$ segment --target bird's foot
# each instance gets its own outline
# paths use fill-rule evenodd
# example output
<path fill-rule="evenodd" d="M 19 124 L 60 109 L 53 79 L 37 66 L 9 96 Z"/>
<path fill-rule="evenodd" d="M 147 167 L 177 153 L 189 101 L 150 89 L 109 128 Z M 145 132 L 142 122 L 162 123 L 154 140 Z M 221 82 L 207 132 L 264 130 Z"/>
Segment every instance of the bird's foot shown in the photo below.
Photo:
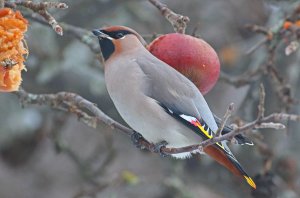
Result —
<path fill-rule="evenodd" d="M 145 147 L 141 144 L 141 140 L 142 140 L 144 139 L 142 135 L 139 133 L 135 131 L 134 131 L 132 135 L 131 134 L 131 139 L 133 143 L 136 147 L 140 149 L 144 149 Z"/>
<path fill-rule="evenodd" d="M 160 142 L 155 144 L 154 143 L 152 148 L 151 151 L 157 153 L 161 154 L 160 155 L 160 156 L 165 157 L 169 156 L 169 154 L 163 152 L 162 149 L 162 148 L 166 148 L 165 147 L 168 143 L 166 141 L 162 141 Z"/>
<path fill-rule="evenodd" d="M 159 153 L 162 157 L 166 157 L 170 155 L 168 154 L 163 152 L 162 149 L 163 147 L 164 149 L 167 144 L 169 144 L 165 141 L 161 141 L 161 142 L 154 144 L 151 143 L 150 147 L 150 151 L 152 152 Z M 141 145 L 141 141 L 145 140 L 143 136 L 139 133 L 135 131 L 134 131 L 132 135 L 131 134 L 131 139 L 133 143 L 136 147 L 141 149 L 145 149 L 145 147 L 142 143 Z"/>

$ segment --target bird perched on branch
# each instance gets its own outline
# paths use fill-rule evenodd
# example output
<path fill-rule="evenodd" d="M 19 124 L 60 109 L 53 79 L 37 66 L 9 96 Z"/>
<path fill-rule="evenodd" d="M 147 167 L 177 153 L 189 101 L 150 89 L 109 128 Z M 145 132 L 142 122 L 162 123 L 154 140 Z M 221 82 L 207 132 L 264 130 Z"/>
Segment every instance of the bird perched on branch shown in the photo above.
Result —
<path fill-rule="evenodd" d="M 140 134 L 148 141 L 155 144 L 158 151 L 164 146 L 177 148 L 197 144 L 204 140 L 212 138 L 215 134 L 218 128 L 216 121 L 206 101 L 200 92 L 193 83 L 170 66 L 156 58 L 144 47 L 146 44 L 142 37 L 135 31 L 127 27 L 119 26 L 113 26 L 105 28 L 93 30 L 93 34 L 98 37 L 102 53 L 105 60 L 105 80 L 108 92 L 117 110 L 130 127 L 137 132 L 132 137 L 137 138 L 141 137 Z M 243 177 L 251 187 L 256 188 L 254 181 L 250 178 L 230 151 L 225 142 L 220 142 L 206 147 L 202 150 L 236 175 Z M 186 158 L 191 156 L 191 153 L 186 152 L 171 155 L 176 158 Z M 243 144 L 245 140 L 241 135 L 235 138 Z"/>

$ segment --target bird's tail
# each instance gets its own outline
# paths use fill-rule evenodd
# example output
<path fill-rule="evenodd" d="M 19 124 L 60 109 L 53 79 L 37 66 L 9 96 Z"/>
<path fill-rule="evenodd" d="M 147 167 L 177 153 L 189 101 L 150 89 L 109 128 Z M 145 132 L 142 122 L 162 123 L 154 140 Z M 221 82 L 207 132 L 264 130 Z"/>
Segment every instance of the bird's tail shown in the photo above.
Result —
<path fill-rule="evenodd" d="M 251 177 L 249 177 L 235 157 L 229 152 L 218 147 L 219 146 L 212 145 L 210 145 L 204 148 L 204 152 L 206 153 L 213 158 L 219 163 L 225 167 L 232 172 L 232 173 L 245 179 L 248 184 L 253 188 L 256 189 L 256 185 L 254 181 L 253 181 Z"/>
<path fill-rule="evenodd" d="M 253 180 L 248 176 L 239 163 L 233 155 L 229 150 L 225 144 L 219 143 L 215 143 L 215 144 L 207 146 L 203 148 L 205 153 L 206 153 L 214 159 L 219 163 L 231 171 L 232 173 L 245 179 L 249 185 L 255 189 L 256 189 L 256 186 Z M 162 105 L 161 105 L 166 111 L 168 113 L 176 119 L 181 122 L 192 130 L 198 135 L 199 135 L 205 140 L 213 138 L 214 133 L 213 132 L 204 121 L 205 120 L 198 120 L 195 118 L 188 116 L 183 115 L 185 114 L 178 114 L 171 111 L 166 107 Z M 244 140 L 241 143 L 251 144 L 252 142 L 245 139 L 240 138 L 240 140 Z M 232 129 L 228 127 L 223 130 L 223 134 L 224 133 L 231 131 Z"/>

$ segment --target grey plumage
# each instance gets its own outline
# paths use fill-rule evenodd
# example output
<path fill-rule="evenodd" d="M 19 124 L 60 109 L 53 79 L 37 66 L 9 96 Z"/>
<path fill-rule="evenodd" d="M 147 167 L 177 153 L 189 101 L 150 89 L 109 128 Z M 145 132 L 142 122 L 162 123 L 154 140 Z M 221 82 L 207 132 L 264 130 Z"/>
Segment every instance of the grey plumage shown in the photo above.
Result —
<path fill-rule="evenodd" d="M 167 147 L 173 147 L 177 148 L 194 144 L 198 144 L 204 139 L 212 138 L 213 136 L 211 131 L 215 132 L 218 127 L 213 115 L 202 95 L 195 85 L 184 76 L 168 65 L 155 57 L 142 46 L 143 38 L 130 28 L 119 26 L 105 28 L 104 30 L 94 30 L 93 32 L 98 38 L 105 61 L 105 79 L 108 92 L 115 106 L 122 117 L 127 123 L 132 128 L 143 135 L 145 139 L 152 143 L 167 142 Z M 230 151 L 225 142 L 225 141 L 208 146 L 202 150 L 227 168 L 233 173 L 242 177 L 254 188 L 256 188 L 254 181 L 246 174 L 239 163 Z M 185 158 L 191 155 L 191 152 L 172 155 L 177 158 Z"/>
<path fill-rule="evenodd" d="M 143 56 L 139 56 L 136 61 L 138 65 L 143 71 L 149 79 L 148 83 L 152 84 L 150 85 L 151 89 L 147 91 L 148 96 L 158 101 L 167 107 L 171 109 L 180 113 L 192 116 L 200 120 L 202 118 L 215 133 L 218 127 L 210 110 L 204 98 L 197 88 L 193 83 L 180 73 L 165 63 L 156 58 L 148 52 L 149 53 L 143 53 Z"/>
<path fill-rule="evenodd" d="M 194 84 L 185 77 L 163 62 L 157 59 L 151 54 L 140 44 L 141 48 L 136 48 L 122 54 L 122 60 L 118 57 L 108 61 L 105 70 L 105 78 L 108 91 L 118 111 L 122 117 L 128 124 L 132 128 L 140 133 L 150 142 L 156 143 L 164 140 L 168 142 L 168 147 L 180 147 L 200 143 L 202 138 L 176 120 L 169 116 L 160 105 L 161 103 L 173 111 L 191 116 L 200 119 L 202 118 L 213 131 L 217 130 L 217 125 L 209 108 L 203 97 Z M 174 156 L 178 157 L 186 157 L 191 154 L 185 153 Z"/>

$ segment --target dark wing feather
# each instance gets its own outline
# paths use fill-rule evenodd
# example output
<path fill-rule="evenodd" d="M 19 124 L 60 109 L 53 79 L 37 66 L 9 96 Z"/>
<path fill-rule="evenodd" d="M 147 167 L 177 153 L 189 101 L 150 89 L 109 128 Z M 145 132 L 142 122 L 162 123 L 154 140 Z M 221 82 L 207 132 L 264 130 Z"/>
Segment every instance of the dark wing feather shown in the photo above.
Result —
<path fill-rule="evenodd" d="M 198 120 L 198 119 L 192 116 L 186 115 L 176 112 L 173 111 L 167 107 L 162 104 L 160 104 L 165 110 L 166 112 L 177 120 L 182 123 L 189 128 L 198 135 L 202 137 L 203 140 L 211 139 L 214 135 L 214 133 L 205 122 L 203 119 Z M 225 153 L 235 159 L 231 152 L 225 145 L 221 143 L 217 143 L 212 145 L 215 146 L 220 149 Z"/>
<path fill-rule="evenodd" d="M 198 119 L 203 119 L 213 131 L 217 131 L 217 125 L 211 112 L 205 100 L 200 92 L 193 83 L 184 76 L 171 67 L 165 63 L 156 58 L 149 55 L 136 60 L 137 63 L 140 67 L 148 79 L 148 83 L 147 90 L 145 90 L 145 94 L 150 97 L 154 99 L 168 108 L 176 112 L 192 116 Z"/>
<path fill-rule="evenodd" d="M 225 144 L 221 143 L 216 143 L 208 146 L 203 149 L 205 153 L 206 153 L 213 158 L 219 163 L 227 168 L 233 173 L 238 176 L 240 176 L 244 178 L 248 183 L 250 185 L 254 188 L 256 188 L 256 186 L 254 182 L 247 174 L 244 170 L 240 163 L 237 160 L 230 151 Z M 214 133 L 211 130 L 206 124 L 203 120 L 199 121 L 195 118 L 192 117 L 191 116 L 192 120 L 186 119 L 191 117 L 187 116 L 182 114 L 178 114 L 169 109 L 165 106 L 161 105 L 165 110 L 166 112 L 179 121 L 191 129 L 197 134 L 199 135 L 205 140 L 212 138 Z M 195 124 L 193 121 L 194 118 Z"/>

